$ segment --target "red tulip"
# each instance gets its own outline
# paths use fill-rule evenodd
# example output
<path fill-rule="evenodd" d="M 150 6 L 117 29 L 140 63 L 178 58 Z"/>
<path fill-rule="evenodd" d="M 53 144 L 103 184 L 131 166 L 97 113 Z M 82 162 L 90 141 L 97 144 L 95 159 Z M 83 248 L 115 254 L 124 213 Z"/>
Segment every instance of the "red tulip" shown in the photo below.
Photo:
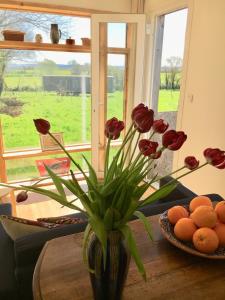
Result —
<path fill-rule="evenodd" d="M 214 166 L 219 169 L 225 169 L 225 151 L 223 151 L 217 148 L 208 148 L 204 150 L 204 153 L 203 153 L 208 163 Z"/>
<path fill-rule="evenodd" d="M 186 157 L 184 161 L 185 165 L 185 167 L 191 170 L 192 170 L 196 169 L 199 165 L 199 161 L 193 156 L 189 156 L 187 157 Z"/>
<path fill-rule="evenodd" d="M 180 149 L 183 144 L 186 140 L 187 139 L 187 135 L 182 131 L 168 130 L 170 131 L 165 132 L 162 137 L 162 143 L 164 147 L 169 149 L 170 150 L 174 151 Z"/>
<path fill-rule="evenodd" d="M 47 120 L 43 119 L 35 119 L 33 120 L 36 128 L 38 132 L 44 135 L 45 135 L 49 132 L 50 128 L 50 124 Z"/>
<path fill-rule="evenodd" d="M 16 202 L 19 203 L 24 201 L 27 200 L 28 196 L 27 191 L 22 191 L 18 194 L 17 194 L 16 198 Z"/>
<path fill-rule="evenodd" d="M 111 139 L 114 140 L 119 138 L 120 134 L 120 133 L 124 128 L 124 123 L 123 121 L 119 121 L 118 119 L 114 117 L 106 122 L 105 127 L 105 133 L 106 137 Z"/>
<path fill-rule="evenodd" d="M 132 114 L 131 116 L 135 126 L 140 133 L 144 133 L 148 132 L 151 128 L 153 124 L 154 116 L 154 111 L 150 109 L 148 109 L 148 107 L 141 103 L 136 107 L 133 109 Z"/>
<path fill-rule="evenodd" d="M 138 145 L 139 147 L 140 152 L 145 156 L 150 156 L 151 154 L 155 154 L 156 152 L 157 146 L 158 148 L 158 144 L 159 143 L 155 142 L 145 139 L 141 139 L 143 140 L 140 140 Z"/>
<path fill-rule="evenodd" d="M 168 129 L 169 125 L 169 124 L 162 119 L 158 119 L 160 120 L 155 120 L 153 123 L 153 130 L 154 132 L 162 134 L 163 133 Z"/>

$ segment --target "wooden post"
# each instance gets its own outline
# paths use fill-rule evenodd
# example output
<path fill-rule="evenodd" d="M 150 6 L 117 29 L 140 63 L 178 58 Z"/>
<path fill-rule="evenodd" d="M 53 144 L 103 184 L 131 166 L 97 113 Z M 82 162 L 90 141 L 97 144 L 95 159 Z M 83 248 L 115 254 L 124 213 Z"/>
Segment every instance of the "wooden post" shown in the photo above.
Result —
<path fill-rule="evenodd" d="M 100 46 L 99 59 L 99 90 L 100 92 L 99 97 L 100 95 L 99 103 L 99 161 L 98 159 L 99 164 L 98 169 L 101 175 L 104 171 L 105 152 L 106 148 L 106 139 L 104 133 L 104 129 L 107 116 L 107 61 L 107 24 L 105 23 L 100 23 L 99 29 L 100 43 L 99 41 Z"/>
<path fill-rule="evenodd" d="M 4 150 L 3 134 L 2 129 L 1 118 L 0 120 L 0 179 L 2 183 L 7 183 L 7 179 L 6 166 L 5 160 L 3 156 Z M 16 215 L 16 201 L 15 196 L 13 190 L 10 194 L 10 199 L 12 207 L 12 212 L 15 217 Z"/>

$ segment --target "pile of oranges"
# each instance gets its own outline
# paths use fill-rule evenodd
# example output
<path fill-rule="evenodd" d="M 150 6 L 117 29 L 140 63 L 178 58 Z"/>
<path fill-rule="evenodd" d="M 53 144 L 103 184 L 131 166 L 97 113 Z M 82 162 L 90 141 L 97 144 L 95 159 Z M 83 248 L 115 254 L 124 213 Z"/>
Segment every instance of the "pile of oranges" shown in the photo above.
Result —
<path fill-rule="evenodd" d="M 210 254 L 214 253 L 220 246 L 225 248 L 225 200 L 218 202 L 214 208 L 211 201 L 208 197 L 204 196 L 197 196 L 190 202 L 189 207 L 189 211 L 182 206 L 175 206 L 169 209 L 167 214 L 169 222 L 174 226 L 174 233 L 177 238 L 183 241 L 192 241 L 195 248 L 199 251 L 203 253 Z"/>

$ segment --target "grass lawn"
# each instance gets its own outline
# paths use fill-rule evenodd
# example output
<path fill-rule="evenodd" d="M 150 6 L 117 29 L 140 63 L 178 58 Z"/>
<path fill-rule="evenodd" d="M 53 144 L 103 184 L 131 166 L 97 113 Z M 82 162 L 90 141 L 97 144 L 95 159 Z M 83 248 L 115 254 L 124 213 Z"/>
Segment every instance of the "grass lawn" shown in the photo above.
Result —
<path fill-rule="evenodd" d="M 177 111 L 178 107 L 180 92 L 179 90 L 160 90 L 159 93 L 158 110 L 159 112 L 172 111 Z"/>
<path fill-rule="evenodd" d="M 82 96 L 60 96 L 55 93 L 36 91 L 38 92 L 6 92 L 1 95 L 4 97 L 15 97 L 21 100 L 25 103 L 23 107 L 23 114 L 14 118 L 1 114 L 1 118 L 3 126 L 4 142 L 6 150 L 12 150 L 36 147 L 40 146 L 39 137 L 33 125 L 33 118 L 42 118 L 47 119 L 51 122 L 52 132 L 63 132 L 63 134 L 65 144 L 90 142 L 91 136 L 91 100 L 89 94 L 82 100 Z M 8 179 L 10 180 L 39 177 L 35 161 L 41 157 L 31 158 L 7 161 L 7 171 Z M 179 95 L 179 91 L 160 90 L 159 99 L 159 104 L 158 108 L 159 112 L 166 111 L 173 111 L 177 110 Z M 108 95 L 108 102 L 107 117 L 108 119 L 114 116 L 120 119 L 123 117 L 123 92 L 117 91 Z M 15 81 L 15 77 L 7 77 L 7 86 L 11 87 L 22 86 L 27 86 L 29 80 L 29 86 L 41 87 L 40 77 L 21 77 L 19 82 Z M 84 162 L 79 152 L 73 155 L 80 164 L 84 166 Z M 89 160 L 92 154 L 86 151 L 85 155 Z M 43 159 L 53 157 L 61 157 L 54 154 L 54 156 L 42 157 Z"/>
<path fill-rule="evenodd" d="M 9 116 L 3 115 L 1 117 L 3 125 L 4 141 L 6 150 L 34 147 L 39 146 L 39 138 L 33 125 L 33 119 L 38 118 L 48 119 L 51 123 L 53 133 L 54 132 L 63 132 L 65 144 L 90 142 L 91 126 L 91 102 L 89 94 L 84 100 L 79 96 L 59 96 L 54 93 L 36 92 L 18 92 L 13 94 L 16 98 L 21 100 L 25 103 L 23 107 L 23 114 L 17 117 L 13 118 Z M 107 114 L 109 118 L 115 116 L 120 119 L 123 117 L 123 96 L 121 92 L 116 92 L 108 95 L 108 110 Z M 13 95 L 8 92 L 3 94 L 3 97 L 9 97 Z"/>

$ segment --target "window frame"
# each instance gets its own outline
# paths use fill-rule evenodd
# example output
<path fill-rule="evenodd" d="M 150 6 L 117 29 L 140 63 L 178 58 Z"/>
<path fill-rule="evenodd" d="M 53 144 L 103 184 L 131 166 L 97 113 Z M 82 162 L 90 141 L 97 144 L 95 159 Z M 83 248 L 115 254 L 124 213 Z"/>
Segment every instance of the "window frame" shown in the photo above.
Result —
<path fill-rule="evenodd" d="M 92 17 L 92 25 L 91 29 L 92 35 L 92 74 L 95 76 L 92 76 L 92 119 L 94 125 L 92 129 L 92 145 L 95 155 L 92 159 L 92 165 L 97 173 L 98 178 L 102 178 L 104 173 L 104 163 L 106 144 L 106 139 L 104 135 L 104 125 L 106 121 L 107 101 L 106 79 L 107 57 L 107 34 L 106 23 L 127 23 L 127 37 L 126 46 L 129 51 L 125 63 L 126 76 L 125 83 L 126 88 L 125 113 L 124 120 L 127 128 L 129 128 L 130 122 L 130 117 L 127 118 L 133 107 L 141 101 L 143 97 L 143 83 L 144 65 L 145 25 L 145 14 L 94 14 Z M 131 34 L 134 32 L 133 23 L 137 26 L 136 36 Z M 132 66 L 128 71 L 128 66 L 132 65 Z M 127 99 L 133 99 L 128 103 Z M 131 84 L 134 88 L 130 88 Z"/>

